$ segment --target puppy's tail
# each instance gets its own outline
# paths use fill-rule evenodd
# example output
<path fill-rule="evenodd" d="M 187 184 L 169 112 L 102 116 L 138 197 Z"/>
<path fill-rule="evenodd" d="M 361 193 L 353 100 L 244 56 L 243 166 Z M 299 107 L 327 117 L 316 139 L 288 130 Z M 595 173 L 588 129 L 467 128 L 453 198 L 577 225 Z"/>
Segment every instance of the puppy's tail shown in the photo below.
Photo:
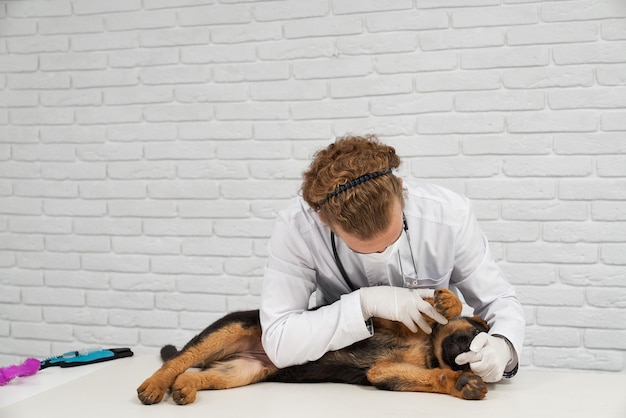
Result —
<path fill-rule="evenodd" d="M 170 344 L 169 344 L 162 347 L 160 352 L 161 358 L 164 362 L 165 362 L 177 356 L 179 353 L 178 349 L 174 346 Z"/>

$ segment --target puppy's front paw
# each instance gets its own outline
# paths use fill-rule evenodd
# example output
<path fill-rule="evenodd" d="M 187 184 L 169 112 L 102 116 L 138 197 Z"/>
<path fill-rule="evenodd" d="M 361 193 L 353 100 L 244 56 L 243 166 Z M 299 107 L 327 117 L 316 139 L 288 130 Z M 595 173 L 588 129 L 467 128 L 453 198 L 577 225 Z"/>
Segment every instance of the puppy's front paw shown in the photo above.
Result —
<path fill-rule="evenodd" d="M 157 380 L 152 377 L 147 379 L 138 387 L 137 391 L 138 397 L 141 402 L 146 405 L 150 405 L 158 403 L 163 399 L 166 389 L 159 385 Z"/>
<path fill-rule="evenodd" d="M 462 310 L 462 304 L 459 300 L 454 293 L 447 289 L 437 289 L 435 292 L 433 306 L 447 319 L 452 319 L 460 315 Z"/>
<path fill-rule="evenodd" d="M 458 392 L 458 396 L 464 399 L 473 400 L 479 400 L 484 398 L 487 392 L 487 386 L 480 377 L 471 373 L 462 373 L 459 377 L 456 383 L 455 388 Z"/>

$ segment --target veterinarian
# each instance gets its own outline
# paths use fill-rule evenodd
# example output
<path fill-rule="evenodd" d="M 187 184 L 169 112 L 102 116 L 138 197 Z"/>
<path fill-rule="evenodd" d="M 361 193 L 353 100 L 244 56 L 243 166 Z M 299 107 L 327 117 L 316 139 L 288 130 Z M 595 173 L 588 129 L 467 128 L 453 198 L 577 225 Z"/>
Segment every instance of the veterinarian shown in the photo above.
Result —
<path fill-rule="evenodd" d="M 373 335 L 371 316 L 400 321 L 413 331 L 432 332 L 424 316 L 443 324 L 448 321 L 422 298 L 432 296 L 435 288 L 450 288 L 459 292 L 478 315 L 490 323 L 490 332 L 476 335 L 468 351 L 455 358 L 458 364 L 469 364 L 472 370 L 487 382 L 496 382 L 517 372 L 524 334 L 524 314 L 513 288 L 503 277 L 490 252 L 488 243 L 478 224 L 468 199 L 444 188 L 413 179 L 402 179 L 393 174 L 401 162 L 393 147 L 381 143 L 375 136 L 349 137 L 339 139 L 317 153 L 304 175 L 301 197 L 279 215 L 268 246 L 268 259 L 264 275 L 260 314 L 263 331 L 262 340 L 265 351 L 276 367 L 284 367 L 318 359 L 327 352 L 345 347 Z M 318 310 L 308 310 L 313 292 Z"/>

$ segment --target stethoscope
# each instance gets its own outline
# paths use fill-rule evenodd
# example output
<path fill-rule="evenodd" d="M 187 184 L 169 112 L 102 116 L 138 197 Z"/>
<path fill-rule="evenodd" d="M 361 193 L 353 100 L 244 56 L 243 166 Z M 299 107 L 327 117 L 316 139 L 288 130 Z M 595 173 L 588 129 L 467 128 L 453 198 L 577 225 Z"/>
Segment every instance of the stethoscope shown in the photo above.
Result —
<path fill-rule="evenodd" d="M 354 291 L 360 288 L 355 286 L 348 276 L 341 260 L 339 257 L 336 244 L 335 234 L 331 229 L 330 235 L 333 254 L 336 264 L 344 280 L 353 292 Z M 417 277 L 413 277 L 405 276 L 403 270 L 400 256 L 398 251 L 398 260 L 401 274 L 403 278 L 405 287 L 414 289 L 418 287 L 418 281 Z M 408 241 L 411 258 L 415 269 L 417 275 L 417 269 L 412 249 L 407 222 L 403 212 L 403 229 Z"/>

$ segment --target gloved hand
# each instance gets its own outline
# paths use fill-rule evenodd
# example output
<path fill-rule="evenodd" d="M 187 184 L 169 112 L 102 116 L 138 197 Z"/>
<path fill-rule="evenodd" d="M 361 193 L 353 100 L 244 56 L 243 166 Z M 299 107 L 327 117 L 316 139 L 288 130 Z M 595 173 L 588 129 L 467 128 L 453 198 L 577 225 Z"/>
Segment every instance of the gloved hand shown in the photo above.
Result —
<path fill-rule="evenodd" d="M 388 286 L 365 287 L 359 290 L 360 294 L 362 312 L 365 320 L 375 317 L 401 322 L 413 332 L 418 332 L 418 327 L 428 334 L 432 332 L 431 328 L 428 324 L 422 313 L 433 319 L 441 324 L 445 324 L 449 321 L 430 304 L 422 299 L 425 297 L 434 297 L 434 289 L 412 289 Z"/>
<path fill-rule="evenodd" d="M 475 337 L 470 345 L 470 351 L 458 355 L 455 360 L 458 365 L 469 364 L 473 372 L 481 377 L 486 382 L 496 382 L 502 379 L 506 367 L 512 358 L 512 349 L 507 341 L 503 337 L 490 335 L 484 332 L 482 332 Z"/>

